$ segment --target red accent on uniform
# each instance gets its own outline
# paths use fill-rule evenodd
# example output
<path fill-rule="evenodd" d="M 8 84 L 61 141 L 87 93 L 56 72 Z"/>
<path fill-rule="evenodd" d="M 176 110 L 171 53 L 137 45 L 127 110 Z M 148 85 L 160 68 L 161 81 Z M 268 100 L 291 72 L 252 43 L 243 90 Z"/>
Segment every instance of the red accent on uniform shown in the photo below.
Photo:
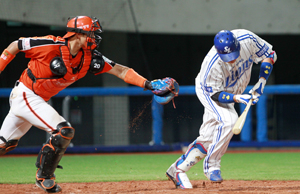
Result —
<path fill-rule="evenodd" d="M 23 41 L 24 37 L 19 39 L 19 47 L 20 51 L 25 53 L 25 58 L 31 58 L 28 64 L 28 68 L 31 70 L 33 75 L 37 78 L 52 78 L 56 76 L 51 72 L 50 67 L 50 63 L 53 58 L 58 56 L 62 57 L 65 63 L 67 69 L 67 73 L 64 77 L 55 79 L 37 79 L 35 83 L 30 79 L 27 73 L 27 69 L 24 70 L 19 80 L 27 87 L 32 90 L 46 101 L 48 101 L 50 98 L 76 81 L 85 76 L 89 69 L 92 57 L 91 51 L 87 49 L 83 49 L 78 52 L 74 57 L 70 54 L 67 46 L 65 46 L 66 40 L 58 36 L 58 37 L 50 35 L 42 37 L 31 37 L 29 42 L 33 45 L 23 45 L 22 39 Z M 101 73 L 108 71 L 112 68 L 111 65 L 106 62 L 103 70 Z M 78 68 L 80 69 L 74 73 L 72 68 Z M 27 50 L 22 50 L 23 47 Z M 84 58 L 82 62 L 83 55 Z"/>
<path fill-rule="evenodd" d="M 272 65 L 274 65 L 274 63 L 275 63 L 273 58 L 271 56 L 270 58 L 272 62 Z M 275 53 L 276 52 L 274 51 L 269 54 L 271 55 Z"/>
<path fill-rule="evenodd" d="M 195 143 L 201 146 L 204 150 L 206 153 L 207 151 L 201 143 Z"/>
<path fill-rule="evenodd" d="M 126 72 L 125 76 L 124 81 L 127 83 L 138 86 L 144 88 L 145 84 L 145 81 L 147 81 L 147 79 L 140 75 L 131 68 Z"/>
<path fill-rule="evenodd" d="M 24 91 L 23 94 L 23 98 L 25 101 L 27 106 L 34 115 L 42 122 L 49 128 L 53 131 L 56 130 L 54 129 L 49 125 L 40 117 L 38 115 L 32 108 L 29 103 L 26 97 L 26 93 Z"/>
<path fill-rule="evenodd" d="M 7 151 L 12 148 L 18 147 L 16 146 L 18 145 L 14 145 L 7 147 L 3 146 L 5 147 L 1 146 L 0 147 L 1 148 L 2 148 L 6 150 Z M 4 143 L 5 143 L 5 142 L 4 141 Z"/>
<path fill-rule="evenodd" d="M 0 58 L 0 71 L 3 71 L 8 64 L 15 58 L 15 55 L 12 55 L 6 48 L 1 55 Z"/>
<path fill-rule="evenodd" d="M 102 71 L 98 73 L 94 74 L 96 75 L 101 74 L 107 72 L 113 68 L 109 63 L 105 61 L 105 65 Z"/>
<path fill-rule="evenodd" d="M 91 60 L 91 54 L 89 50 L 86 50 L 86 52 L 80 51 L 78 53 L 74 58 L 69 53 L 68 49 L 63 49 L 62 54 L 60 51 L 60 47 L 67 47 L 60 44 L 44 44 L 43 40 L 47 40 L 60 41 L 64 42 L 65 40 L 60 37 L 49 36 L 34 40 L 36 45 L 28 50 L 22 51 L 25 52 L 25 57 L 31 58 L 30 62 L 28 63 L 28 67 L 36 78 L 51 78 L 56 76 L 51 72 L 49 66 L 51 61 L 54 57 L 61 56 L 65 63 L 67 69 L 67 73 L 63 78 L 53 79 L 37 79 L 35 84 L 28 76 L 27 73 L 27 68 L 22 74 L 20 80 L 24 85 L 32 90 L 46 101 L 47 101 L 53 96 L 82 77 L 84 77 L 88 70 Z M 74 74 L 71 66 L 80 66 L 81 60 L 83 53 L 85 59 L 82 67 L 80 71 Z M 41 45 L 38 44 L 40 39 L 41 43 Z M 65 56 L 67 52 L 69 56 Z"/>
<path fill-rule="evenodd" d="M 10 146 L 6 148 L 6 151 L 10 150 L 9 149 L 17 147 L 17 145 L 12 145 L 14 146 Z"/>

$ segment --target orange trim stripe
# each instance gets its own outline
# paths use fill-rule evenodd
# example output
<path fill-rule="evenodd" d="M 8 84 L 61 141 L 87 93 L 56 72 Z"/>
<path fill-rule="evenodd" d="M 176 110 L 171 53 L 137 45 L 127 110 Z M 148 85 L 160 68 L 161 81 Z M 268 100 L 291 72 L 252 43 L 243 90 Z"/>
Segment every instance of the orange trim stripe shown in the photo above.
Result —
<path fill-rule="evenodd" d="M 55 131 L 55 129 L 54 129 L 49 125 L 40 117 L 38 115 L 32 108 L 29 103 L 26 97 L 26 94 L 27 93 L 23 92 L 23 98 L 25 101 L 27 106 L 34 115 L 42 122 L 49 128 L 53 131 Z"/>
<path fill-rule="evenodd" d="M 126 83 L 138 86 L 144 88 L 145 81 L 147 81 L 147 79 L 140 75 L 131 68 L 126 72 L 124 80 Z"/>
<path fill-rule="evenodd" d="M 36 173 L 36 178 L 38 181 L 42 181 L 41 184 L 42 187 L 46 189 L 50 189 L 54 187 L 55 185 L 55 181 L 54 182 L 53 186 L 49 187 L 45 187 L 43 183 L 45 180 L 45 178 L 39 178 L 37 175 L 37 174 L 40 169 L 41 168 L 39 168 Z M 56 178 L 53 179 L 53 177 L 49 179 L 52 179 L 50 180 L 56 180 L 54 179 Z"/>
<path fill-rule="evenodd" d="M 14 146 L 10 146 L 6 148 L 6 151 L 12 148 L 14 148 L 18 146 L 16 145 L 12 145 Z"/>
<path fill-rule="evenodd" d="M 55 149 L 51 142 L 51 141 L 48 142 L 51 144 L 47 144 L 55 151 Z"/>
<path fill-rule="evenodd" d="M 68 137 L 64 136 L 61 134 L 61 130 L 64 128 L 71 128 L 75 131 L 76 130 L 72 127 L 62 127 L 59 132 L 58 134 L 60 134 L 62 138 L 63 137 L 65 139 L 71 140 L 72 139 L 74 138 L 72 137 Z"/>
<path fill-rule="evenodd" d="M 15 58 L 15 55 L 12 55 L 6 48 L 1 55 L 0 58 L 0 71 L 3 71 L 8 64 Z"/>

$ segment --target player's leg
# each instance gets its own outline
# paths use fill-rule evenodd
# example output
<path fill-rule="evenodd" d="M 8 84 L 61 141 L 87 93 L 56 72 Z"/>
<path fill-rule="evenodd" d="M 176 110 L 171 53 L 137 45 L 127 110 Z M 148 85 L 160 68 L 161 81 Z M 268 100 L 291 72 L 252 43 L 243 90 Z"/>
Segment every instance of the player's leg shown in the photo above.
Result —
<path fill-rule="evenodd" d="M 192 188 L 192 184 L 190 183 L 189 179 L 186 174 L 186 172 L 190 170 L 192 166 L 196 164 L 206 156 L 206 150 L 201 143 L 196 140 L 194 142 L 189 145 L 187 150 L 185 154 L 184 154 L 171 165 L 167 171 L 166 174 L 169 179 L 172 180 L 176 187 L 177 188 L 187 189 L 188 188 Z"/>
<path fill-rule="evenodd" d="M 200 135 L 197 139 L 207 150 L 207 155 L 204 160 L 203 164 L 204 172 L 207 178 L 213 182 L 222 182 L 223 180 L 221 175 L 220 166 L 221 158 L 225 153 L 228 147 L 230 141 L 233 135 L 231 130 L 238 116 L 234 108 L 234 104 L 227 104 L 217 103 L 211 99 L 207 93 L 202 91 L 197 85 L 196 92 L 197 96 L 205 108 L 205 110 L 203 118 L 203 122 L 201 126 L 199 131 Z"/>
<path fill-rule="evenodd" d="M 218 108 L 219 113 L 224 115 L 221 120 L 216 124 L 216 128 L 214 132 L 212 142 L 208 149 L 207 156 L 203 162 L 203 166 L 204 172 L 207 178 L 214 182 L 221 182 L 223 181 L 220 168 L 221 158 L 225 153 L 228 147 L 230 141 L 233 135 L 232 130 L 233 127 L 236 120 L 237 120 L 238 116 L 234 108 L 233 103 L 226 108 Z"/>
<path fill-rule="evenodd" d="M 10 110 L 8 114 L 5 118 L 2 124 L 0 132 L 0 155 L 2 155 L 14 149 L 15 149 L 18 144 L 20 138 L 30 129 L 32 125 L 21 117 L 15 115 L 13 110 L 17 110 L 18 112 L 22 112 L 22 109 L 18 107 L 19 105 L 20 97 L 18 97 L 18 88 L 19 87 L 15 86 L 12 91 L 10 95 L 9 101 L 10 105 Z"/>
<path fill-rule="evenodd" d="M 0 134 L 0 155 L 4 155 L 6 153 L 15 149 L 18 144 L 20 138 L 30 129 L 32 125 L 29 123 L 18 117 L 17 117 L 11 113 L 9 113 L 6 117 L 1 127 Z"/>
<path fill-rule="evenodd" d="M 61 167 L 58 165 L 67 148 L 71 141 L 74 136 L 75 131 L 68 122 L 62 122 L 58 124 L 55 132 L 51 136 L 50 138 L 43 147 L 40 151 L 37 159 L 36 166 L 38 169 L 36 175 L 36 183 L 39 187 L 48 192 L 58 192 L 62 190 L 55 182 L 55 177 L 54 173 L 57 167 Z"/>
<path fill-rule="evenodd" d="M 203 118 L 203 124 L 200 129 L 200 135 L 198 141 L 202 143 L 207 150 L 207 155 L 204 160 L 203 165 L 204 173 L 207 178 L 213 182 L 222 182 L 223 180 L 220 168 L 221 158 L 225 153 L 228 147 L 230 141 L 233 135 L 231 130 L 237 118 L 237 114 L 234 108 L 233 104 L 229 104 L 225 105 L 218 105 L 214 106 L 214 110 L 213 112 L 207 109 Z"/>
<path fill-rule="evenodd" d="M 58 113 L 55 109 L 46 102 L 40 96 L 36 95 L 33 91 L 29 89 L 22 83 L 21 82 L 18 86 L 18 94 L 16 98 L 12 103 L 11 112 L 17 116 L 21 118 L 22 118 L 30 123 L 34 126 L 47 132 L 51 134 L 55 131 L 58 124 L 65 121 L 65 119 L 61 116 Z M 14 105 L 17 104 L 17 106 Z"/>
<path fill-rule="evenodd" d="M 15 114 L 19 114 L 19 116 L 31 123 L 33 125 L 48 132 L 51 136 L 49 139 L 40 151 L 37 160 L 36 165 L 38 169 L 36 175 L 36 184 L 41 188 L 47 192 L 58 192 L 62 190 L 55 182 L 55 177 L 54 173 L 61 159 L 64 154 L 66 149 L 74 136 L 75 131 L 68 122 L 66 122 L 64 118 L 59 115 L 55 109 L 46 102 L 40 97 L 36 95 L 30 90 L 21 83 L 19 85 L 19 90 L 21 90 L 22 95 L 22 99 L 19 106 L 22 110 L 21 114 L 18 110 L 14 110 Z"/>
<path fill-rule="evenodd" d="M 38 169 L 36 173 L 36 185 L 47 192 L 56 193 L 54 192 L 59 192 L 62 190 L 60 186 L 56 184 L 55 179 L 55 175 L 54 173 L 60 161 L 72 139 L 74 136 L 75 132 L 74 128 L 57 113 L 49 104 L 45 103 L 38 103 L 38 106 L 33 105 L 31 108 L 32 114 L 33 114 L 31 118 L 27 118 L 33 125 L 39 128 L 43 129 L 51 134 L 50 138 L 42 148 L 39 153 L 37 159 L 36 166 Z"/>

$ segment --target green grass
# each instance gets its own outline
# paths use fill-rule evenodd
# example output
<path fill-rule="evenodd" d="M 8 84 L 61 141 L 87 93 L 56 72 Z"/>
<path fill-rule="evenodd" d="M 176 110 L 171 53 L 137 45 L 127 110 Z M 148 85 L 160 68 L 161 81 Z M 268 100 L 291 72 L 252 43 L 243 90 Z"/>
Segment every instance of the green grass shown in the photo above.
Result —
<path fill-rule="evenodd" d="M 57 169 L 55 173 L 57 177 L 57 182 L 92 182 L 115 181 L 144 180 L 167 180 L 165 176 L 165 172 L 170 165 L 181 155 L 179 154 L 128 154 L 124 155 L 65 155 L 62 159 L 60 163 L 65 169 Z M 300 180 L 300 168 L 299 164 L 300 158 L 300 153 L 228 153 L 223 156 L 221 165 L 222 175 L 225 180 L 235 179 L 236 180 Z M 34 183 L 36 168 L 35 166 L 36 156 L 30 156 L 28 157 L 0 157 L 0 183 L 11 183 L 15 184 L 28 183 Z M 191 180 L 206 180 L 202 168 L 202 160 L 187 173 Z"/>

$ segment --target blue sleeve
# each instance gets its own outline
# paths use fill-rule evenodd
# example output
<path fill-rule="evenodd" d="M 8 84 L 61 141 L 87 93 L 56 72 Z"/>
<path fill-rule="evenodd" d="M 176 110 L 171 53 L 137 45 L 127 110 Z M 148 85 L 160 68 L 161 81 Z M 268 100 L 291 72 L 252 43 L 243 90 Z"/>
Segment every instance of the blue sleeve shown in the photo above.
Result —
<path fill-rule="evenodd" d="M 273 68 L 273 65 L 271 63 L 267 62 L 262 62 L 260 69 L 260 77 L 264 77 L 267 81 L 268 79 L 268 78 L 270 75 Z"/>
<path fill-rule="evenodd" d="M 224 103 L 233 103 L 234 101 L 233 96 L 234 98 L 234 94 L 229 93 L 222 91 L 223 92 L 219 92 L 212 96 L 212 99 L 219 102 Z"/>

